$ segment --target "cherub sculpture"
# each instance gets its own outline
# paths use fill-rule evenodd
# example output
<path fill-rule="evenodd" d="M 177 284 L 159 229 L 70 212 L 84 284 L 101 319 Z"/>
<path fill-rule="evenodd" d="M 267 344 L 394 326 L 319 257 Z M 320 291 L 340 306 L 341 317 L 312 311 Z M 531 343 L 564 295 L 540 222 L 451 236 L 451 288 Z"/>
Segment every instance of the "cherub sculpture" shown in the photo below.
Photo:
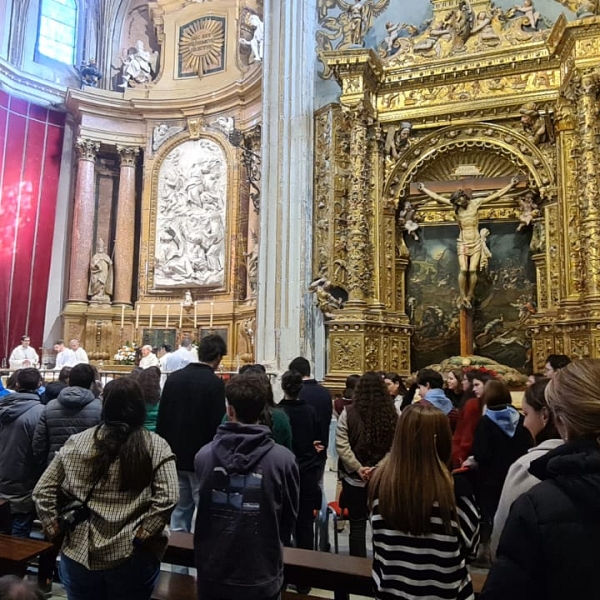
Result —
<path fill-rule="evenodd" d="M 521 211 L 519 218 L 520 223 L 516 231 L 520 231 L 531 224 L 533 220 L 539 218 L 541 213 L 540 212 L 538 204 L 534 200 L 534 192 L 528 191 L 523 198 L 519 198 L 518 201 Z"/>
<path fill-rule="evenodd" d="M 312 293 L 316 294 L 316 302 L 317 306 L 322 312 L 325 319 L 330 319 L 334 317 L 334 311 L 343 308 L 343 300 L 340 298 L 336 298 L 331 292 L 332 286 L 331 282 L 324 277 L 321 277 L 310 284 L 308 291 Z"/>

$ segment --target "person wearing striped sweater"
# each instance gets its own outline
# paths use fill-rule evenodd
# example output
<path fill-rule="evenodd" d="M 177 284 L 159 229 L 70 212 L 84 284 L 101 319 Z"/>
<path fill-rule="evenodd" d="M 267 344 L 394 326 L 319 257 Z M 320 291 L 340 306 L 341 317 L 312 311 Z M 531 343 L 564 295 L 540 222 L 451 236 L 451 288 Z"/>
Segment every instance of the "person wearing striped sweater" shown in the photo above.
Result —
<path fill-rule="evenodd" d="M 479 538 L 479 513 L 468 479 L 461 473 L 452 475 L 448 467 L 451 461 L 451 432 L 447 417 L 435 407 L 425 404 L 414 404 L 403 411 L 398 424 L 389 458 L 378 468 L 372 479 L 369 491 L 373 537 L 373 577 L 376 598 L 381 600 L 426 598 L 430 600 L 465 600 L 474 598 L 473 587 L 467 565 L 476 555 Z"/>

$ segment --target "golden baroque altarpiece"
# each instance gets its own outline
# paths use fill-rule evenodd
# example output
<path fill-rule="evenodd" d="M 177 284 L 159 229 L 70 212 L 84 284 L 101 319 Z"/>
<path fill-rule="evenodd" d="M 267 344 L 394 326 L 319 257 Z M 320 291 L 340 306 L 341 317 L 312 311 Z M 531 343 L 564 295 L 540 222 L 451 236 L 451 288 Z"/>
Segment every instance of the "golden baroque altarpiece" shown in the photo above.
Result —
<path fill-rule="evenodd" d="M 314 276 L 326 282 L 326 288 L 347 291 L 347 301 L 329 312 L 325 321 L 329 352 L 328 381 L 341 383 L 349 373 L 380 369 L 409 374 L 412 328 L 406 306 L 406 273 L 411 257 L 404 237 L 409 229 L 399 216 L 406 199 L 417 194 L 417 182 L 448 180 L 462 169 L 475 169 L 480 178 L 506 182 L 517 174 L 520 188 L 534 193 L 537 201 L 531 246 L 537 286 L 536 311 L 528 321 L 534 371 L 542 370 L 547 354 L 562 353 L 575 357 L 600 357 L 600 193 L 598 189 L 600 144 L 600 18 L 592 15 L 570 23 L 562 15 L 552 27 L 532 29 L 530 15 L 501 14 L 488 0 L 471 2 L 472 18 L 466 31 L 459 26 L 466 3 L 456 0 L 433 0 L 434 18 L 424 30 L 402 24 L 409 35 L 391 37 L 378 53 L 344 41 L 344 24 L 349 18 L 345 12 L 338 20 L 338 29 L 325 19 L 329 5 L 322 3 L 322 30 L 318 38 L 324 77 L 335 77 L 341 88 L 340 103 L 322 108 L 315 114 Z M 522 212 L 514 198 L 505 197 L 480 208 L 481 219 L 519 223 Z M 454 210 L 427 199 L 418 211 L 421 224 L 454 222 Z M 343 37 L 336 49 L 327 35 L 332 30 Z"/>

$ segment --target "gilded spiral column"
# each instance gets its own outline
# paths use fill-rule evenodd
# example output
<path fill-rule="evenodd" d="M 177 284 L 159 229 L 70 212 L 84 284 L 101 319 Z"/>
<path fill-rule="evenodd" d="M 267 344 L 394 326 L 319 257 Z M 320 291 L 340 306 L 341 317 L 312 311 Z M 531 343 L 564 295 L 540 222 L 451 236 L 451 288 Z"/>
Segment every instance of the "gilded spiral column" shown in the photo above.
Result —
<path fill-rule="evenodd" d="M 95 211 L 95 159 L 100 147 L 100 143 L 84 138 L 78 138 L 75 144 L 78 160 L 72 235 L 69 280 L 68 302 L 87 302 L 89 266 L 92 251 Z"/>
<path fill-rule="evenodd" d="M 136 161 L 140 148 L 116 146 L 121 159 L 118 198 L 116 236 L 114 251 L 115 290 L 113 303 L 130 305 L 133 276 L 135 218 L 135 199 Z"/>
<path fill-rule="evenodd" d="M 600 195 L 598 183 L 599 154 L 600 148 L 596 138 L 598 125 L 597 110 L 597 95 L 600 88 L 600 72 L 596 69 L 583 69 L 581 75 L 578 106 L 582 152 L 581 157 L 581 180 L 583 185 L 581 191 L 582 202 L 581 215 L 581 234 L 586 273 L 585 280 L 585 296 L 587 300 L 600 300 Z"/>

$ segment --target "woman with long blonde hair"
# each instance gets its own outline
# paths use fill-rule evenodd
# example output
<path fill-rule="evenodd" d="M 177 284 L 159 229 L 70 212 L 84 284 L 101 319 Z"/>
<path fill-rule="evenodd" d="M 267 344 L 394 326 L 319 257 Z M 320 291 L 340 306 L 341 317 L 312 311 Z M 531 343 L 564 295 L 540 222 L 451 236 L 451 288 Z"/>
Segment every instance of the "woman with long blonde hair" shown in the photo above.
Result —
<path fill-rule="evenodd" d="M 403 411 L 397 426 L 389 457 L 374 474 L 370 484 L 369 497 L 372 513 L 371 520 L 373 531 L 373 574 L 376 598 L 383 600 L 400 598 L 461 599 L 473 599 L 473 589 L 466 561 L 475 556 L 479 535 L 479 515 L 470 486 L 464 475 L 453 476 L 449 470 L 452 436 L 448 420 L 442 411 L 428 404 L 413 404 Z"/>

